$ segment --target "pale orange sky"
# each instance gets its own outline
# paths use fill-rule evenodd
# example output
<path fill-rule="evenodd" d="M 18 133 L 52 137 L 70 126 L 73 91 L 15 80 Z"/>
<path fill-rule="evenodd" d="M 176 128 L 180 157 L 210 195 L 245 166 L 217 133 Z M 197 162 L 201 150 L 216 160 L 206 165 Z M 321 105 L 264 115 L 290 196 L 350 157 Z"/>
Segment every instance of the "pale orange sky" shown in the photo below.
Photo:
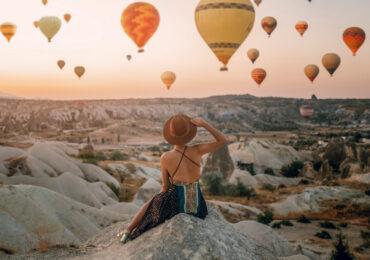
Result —
<path fill-rule="evenodd" d="M 194 11 L 198 1 L 192 0 L 154 0 L 148 1 L 156 6 L 161 16 L 161 21 L 158 31 L 147 45 L 143 54 L 137 54 L 137 48 L 123 31 L 120 24 L 122 10 L 133 1 L 119 0 L 50 0 L 47 6 L 42 5 L 40 0 L 0 0 L 0 23 L 9 21 L 18 25 L 17 33 L 9 45 L 2 36 L 0 42 L 0 92 L 26 97 L 65 99 L 83 99 L 173 97 L 198 97 L 228 94 L 250 94 L 258 96 L 308 97 L 313 93 L 322 98 L 370 98 L 370 46 L 368 40 L 358 53 L 358 57 L 353 57 L 342 41 L 342 33 L 349 26 L 360 26 L 369 34 L 370 22 L 370 0 L 313 0 L 311 4 L 306 0 L 266 0 L 257 8 L 255 25 L 250 35 L 229 63 L 229 72 L 219 73 L 220 64 L 198 34 L 194 20 Z M 33 21 L 47 15 L 56 15 L 61 17 L 67 12 L 74 16 L 69 24 L 63 23 L 62 29 L 50 45 L 39 30 L 33 28 Z M 321 56 L 328 52 L 337 52 L 342 58 L 342 64 L 332 79 L 321 65 Z M 278 21 L 278 26 L 272 37 L 268 39 L 259 22 L 266 16 L 275 16 Z M 160 81 L 160 74 L 167 69 L 176 72 L 178 78 L 171 91 L 167 91 Z M 313 86 L 303 74 L 304 65 L 314 63 L 320 66 L 321 72 Z M 261 67 L 267 70 L 268 77 L 259 89 L 250 77 L 250 72 L 255 67 Z M 310 27 L 304 38 L 300 37 L 293 27 L 298 20 L 308 20 Z M 262 54 L 254 67 L 246 57 L 247 50 L 252 47 L 258 48 Z M 73 68 L 78 65 L 86 66 L 87 74 L 79 81 L 73 73 Z M 63 71 L 59 70 L 55 62 L 63 58 L 67 64 Z M 126 54 L 133 54 L 133 61 L 127 62 L 125 58 Z"/>

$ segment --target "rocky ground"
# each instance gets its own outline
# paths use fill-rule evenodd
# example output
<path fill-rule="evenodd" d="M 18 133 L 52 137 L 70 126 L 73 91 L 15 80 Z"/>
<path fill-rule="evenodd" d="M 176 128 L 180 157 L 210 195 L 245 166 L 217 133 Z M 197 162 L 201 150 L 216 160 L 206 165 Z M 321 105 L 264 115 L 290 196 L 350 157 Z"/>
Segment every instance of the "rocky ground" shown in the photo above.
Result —
<path fill-rule="evenodd" d="M 140 206 L 160 190 L 159 155 L 170 147 L 163 144 L 140 144 L 120 146 L 113 149 L 104 147 L 82 146 L 75 143 L 49 141 L 37 142 L 20 142 L 10 139 L 0 149 L 0 258 L 21 259 L 67 259 L 185 259 L 327 259 L 333 249 L 336 234 L 340 231 L 347 237 L 350 249 L 359 259 L 365 259 L 369 252 L 370 175 L 369 162 L 369 147 L 367 138 L 354 139 L 350 136 L 323 136 L 320 132 L 302 135 L 290 132 L 255 133 L 246 139 L 240 135 L 229 135 L 230 144 L 203 159 L 202 183 L 211 213 L 204 221 L 185 215 L 180 215 L 122 247 L 117 236 Z M 325 231 L 332 237 L 328 239 L 317 237 L 317 233 Z M 208 140 L 209 136 L 202 136 L 194 142 Z M 266 215 L 269 211 L 273 212 L 270 221 Z M 311 223 L 302 223 L 303 216 Z"/>

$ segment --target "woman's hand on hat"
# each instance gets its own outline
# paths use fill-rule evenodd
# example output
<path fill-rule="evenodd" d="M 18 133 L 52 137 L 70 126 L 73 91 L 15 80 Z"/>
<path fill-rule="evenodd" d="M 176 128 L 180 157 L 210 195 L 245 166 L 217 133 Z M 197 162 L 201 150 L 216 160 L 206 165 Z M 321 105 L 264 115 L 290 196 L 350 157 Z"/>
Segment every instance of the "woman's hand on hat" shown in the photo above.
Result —
<path fill-rule="evenodd" d="M 198 127 L 202 127 L 206 125 L 207 123 L 204 119 L 200 117 L 196 117 L 196 118 L 191 119 L 191 123 L 192 123 Z"/>

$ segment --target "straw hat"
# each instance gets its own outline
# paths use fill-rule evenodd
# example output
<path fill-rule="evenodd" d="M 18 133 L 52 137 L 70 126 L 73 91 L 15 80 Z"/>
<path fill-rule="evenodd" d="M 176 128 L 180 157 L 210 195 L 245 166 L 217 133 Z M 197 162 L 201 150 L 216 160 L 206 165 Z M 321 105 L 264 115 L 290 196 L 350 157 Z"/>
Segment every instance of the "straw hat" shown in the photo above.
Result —
<path fill-rule="evenodd" d="M 191 141 L 195 136 L 197 132 L 197 127 L 192 123 L 191 122 L 191 118 L 187 116 L 182 114 L 178 114 L 178 115 L 173 116 L 165 123 L 163 131 L 163 135 L 167 142 L 173 145 L 184 145 Z"/>

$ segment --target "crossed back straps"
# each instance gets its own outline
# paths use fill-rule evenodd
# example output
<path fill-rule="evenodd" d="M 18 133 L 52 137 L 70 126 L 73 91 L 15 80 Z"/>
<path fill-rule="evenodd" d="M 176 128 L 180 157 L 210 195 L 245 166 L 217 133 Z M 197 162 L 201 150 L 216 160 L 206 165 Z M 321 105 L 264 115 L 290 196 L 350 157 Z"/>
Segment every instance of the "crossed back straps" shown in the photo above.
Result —
<path fill-rule="evenodd" d="M 170 174 L 171 183 L 173 183 L 173 179 L 177 172 L 182 162 L 184 157 L 200 168 L 200 165 L 193 160 L 185 154 L 187 147 L 186 145 L 184 149 L 182 152 L 176 149 L 175 151 L 179 152 L 180 154 L 181 152 L 181 158 L 177 166 L 175 171 L 173 172 L 172 177 Z"/>

